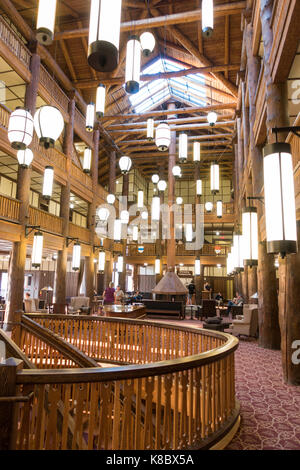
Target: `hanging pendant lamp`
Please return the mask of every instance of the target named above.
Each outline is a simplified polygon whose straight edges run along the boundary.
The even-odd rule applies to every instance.
[[[128,174],[132,166],[132,162],[131,158],[127,156],[122,156],[119,161],[119,165],[121,172],[123,175]]]
[[[61,134],[64,128],[64,120],[62,115],[58,108],[46,105],[39,108],[36,112],[34,116],[34,124],[35,130],[38,136],[40,144],[46,149],[54,147],[56,141]]]
[[[80,267],[81,251],[81,247],[80,243],[76,242],[73,247],[72,262],[72,270],[75,271],[79,271]]]
[[[214,21],[213,0],[202,0],[202,28],[203,36],[207,38],[211,37],[213,33],[214,23]]]
[[[19,150],[17,153],[17,157],[20,167],[24,168],[28,168],[32,162],[33,160],[33,152],[28,148],[24,149],[26,150]]]
[[[165,151],[169,148],[171,140],[171,131],[169,126],[166,122],[162,122],[156,127],[155,138],[155,142],[157,147],[159,151]]]
[[[36,268],[40,267],[42,261],[43,243],[43,236],[42,232],[36,232],[34,235],[32,253],[31,263],[34,268]]]
[[[99,252],[98,265],[98,272],[103,274],[105,271],[106,255],[105,251],[101,251]]]
[[[32,142],[34,126],[33,119],[30,113],[26,110],[20,107],[17,107],[14,112],[12,112],[9,119],[8,130],[8,139],[11,144],[11,147],[18,150],[25,150],[30,144]]]
[[[243,231],[243,248],[244,266],[258,266],[258,218],[257,209],[254,207],[246,207],[243,211],[242,219]]]
[[[211,191],[213,194],[217,194],[219,191],[219,165],[215,163],[214,162],[211,166]]]
[[[43,185],[42,194],[44,199],[49,200],[51,199],[53,187],[54,171],[54,168],[51,166],[47,166],[45,167]]]
[[[147,121],[147,140],[152,141],[154,140],[154,119],[150,118]]]
[[[154,35],[150,32],[146,32],[148,31],[144,32],[143,32],[140,37],[140,42],[142,50],[144,56],[147,57],[154,51],[155,45],[155,39]]]
[[[90,148],[86,147],[84,151],[83,164],[83,172],[89,174],[91,169],[92,154],[92,150]]]
[[[187,161],[188,145],[188,138],[187,134],[183,132],[184,133],[180,133],[179,138],[179,159],[180,163],[184,163]]]
[[[193,147],[193,161],[196,162],[200,162],[201,156],[201,146],[200,142],[194,142]]]
[[[104,116],[105,108],[106,89],[104,85],[103,84],[99,84],[97,89],[96,98],[96,117],[99,119]]]
[[[38,12],[37,19],[37,28],[36,37],[38,42],[43,45],[50,45],[53,41],[56,10],[56,6],[57,2],[56,0],[39,0]]]
[[[86,118],[86,131],[88,132],[92,132],[94,128],[94,122],[95,110],[95,106],[92,102],[87,105]]]
[[[127,44],[126,58],[125,79],[125,88],[126,92],[130,94],[136,94],[139,90],[140,71],[141,55],[141,45],[137,37],[132,35]]]

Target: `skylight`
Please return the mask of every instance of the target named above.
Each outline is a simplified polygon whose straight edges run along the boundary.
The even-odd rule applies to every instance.
[[[195,74],[182,77],[177,77],[169,79],[161,79],[149,82],[141,82],[141,87],[139,92],[133,95],[129,95],[130,102],[134,108],[136,113],[142,113],[152,109],[163,103],[172,97],[192,106],[206,106],[206,93],[204,88],[205,84],[205,77],[200,74]],[[143,75],[170,72],[175,72],[188,68],[167,58],[160,58],[143,70]]]

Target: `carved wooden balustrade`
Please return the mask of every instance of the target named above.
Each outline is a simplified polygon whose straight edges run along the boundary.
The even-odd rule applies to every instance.
[[[10,220],[18,221],[19,217],[20,201],[14,199],[7,196],[1,195],[0,198],[0,217]]]
[[[62,218],[56,216],[43,211],[33,207],[29,207],[29,225],[39,226],[43,229],[49,231],[53,233],[62,234]]]

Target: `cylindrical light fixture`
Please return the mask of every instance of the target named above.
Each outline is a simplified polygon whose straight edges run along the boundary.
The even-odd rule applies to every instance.
[[[212,36],[213,32],[214,24],[214,15],[213,4],[213,0],[202,0],[202,30],[204,37],[208,38]]]
[[[23,168],[28,168],[30,165],[33,159],[33,152],[28,148],[24,149],[26,150],[19,150],[17,153],[17,157],[19,165]]]
[[[133,226],[132,236],[132,240],[136,242],[138,241],[138,237],[139,233],[138,226],[134,225],[136,226]]]
[[[107,199],[107,203],[112,205],[113,204],[114,204],[116,197],[115,199],[115,195],[111,194],[108,194]]]
[[[122,0],[113,0],[113,6],[111,0],[93,0],[91,1],[88,48],[88,62],[91,67],[100,72],[111,72],[117,67],[119,58],[119,48],[120,30],[121,14]]]
[[[254,207],[248,207],[243,210],[242,220],[243,230],[243,248],[244,266],[258,266],[258,218],[257,209]]]
[[[62,115],[58,108],[46,105],[39,108],[36,112],[34,116],[34,124],[35,130],[38,136],[40,144],[47,149],[54,146],[55,142],[61,134],[64,128],[64,120]]]
[[[148,119],[147,120],[147,140],[152,141],[154,140],[154,119],[150,118]]]
[[[201,273],[201,262],[199,257],[195,259],[195,275],[199,276]]]
[[[92,132],[94,128],[95,107],[94,103],[90,103],[87,105],[86,116],[86,131],[88,132]]]
[[[99,119],[104,116],[105,109],[105,105],[106,91],[105,85],[101,84],[99,84],[97,88],[96,99],[96,115],[98,119]]]
[[[83,172],[86,173],[90,173],[91,167],[92,155],[92,151],[90,148],[86,147],[84,151],[83,164]]]
[[[179,159],[180,163],[185,163],[187,160],[188,140],[188,137],[186,133],[180,133],[179,138]]]
[[[202,194],[202,180],[197,180],[196,183],[196,194],[197,196],[201,196]]]
[[[33,242],[32,254],[31,263],[34,268],[36,268],[40,267],[42,261],[43,243],[43,236],[42,232],[38,231],[40,232],[35,232]]]
[[[155,142],[157,147],[159,151],[164,151],[168,150],[171,140],[171,131],[169,126],[166,122],[162,122],[156,127],[155,138]]]
[[[73,247],[72,262],[72,270],[75,271],[79,271],[80,267],[81,251],[81,246],[79,242],[76,242]]]
[[[205,210],[209,213],[211,213],[213,209],[213,203],[211,202],[206,202],[205,205]]]
[[[265,205],[267,244],[267,253],[280,253],[283,257],[287,254],[297,252],[297,239],[296,216],[293,164],[290,144],[282,143],[268,145],[263,149],[264,179]]]
[[[126,224],[128,224],[129,220],[129,212],[126,210],[122,210],[124,211],[121,211],[120,217],[121,223]]]
[[[160,274],[161,265],[161,261],[160,258],[156,258],[155,263],[155,274]]]
[[[43,45],[49,45],[52,43],[54,35],[54,30],[56,10],[56,0],[39,0],[39,3],[37,19],[37,28],[36,37],[38,42]]]
[[[222,218],[223,214],[223,204],[221,200],[219,200],[216,205],[217,211],[217,218]]]
[[[34,124],[33,118],[29,112],[23,108],[17,107],[11,114],[9,119],[8,130],[8,140],[10,141],[12,148],[19,150],[25,150],[29,146],[32,141],[33,136]]]
[[[166,181],[162,180],[161,179],[158,183],[157,188],[158,186],[158,190],[164,192],[166,190],[167,186],[167,185]]]
[[[141,45],[137,37],[138,36],[133,35],[129,40],[127,44],[126,58],[125,79],[125,89],[127,93],[134,94],[139,91],[140,70],[141,56]]]
[[[214,112],[210,112],[207,117],[207,120],[209,124],[211,127],[215,126],[215,125],[217,121],[217,117],[218,117],[216,113]]]
[[[114,241],[121,241],[122,235],[122,221],[119,219],[115,219],[114,224]]]
[[[153,184],[157,184],[159,181],[159,175],[155,174],[153,174],[151,179],[153,183]]]
[[[140,37],[140,42],[142,50],[144,56],[148,57],[153,51],[155,47],[155,39],[154,35],[150,32],[143,32]]]
[[[236,231],[233,236],[233,248],[234,264],[234,268],[238,273],[242,271],[244,271],[243,252],[243,238],[242,234],[238,231]]]
[[[210,170],[211,176],[211,191],[214,195],[215,194],[219,192],[219,165],[215,163],[214,162],[211,166]]]
[[[52,194],[53,186],[54,172],[54,168],[51,166],[46,166],[44,172],[43,187],[42,194],[44,199],[48,200],[51,198]]]
[[[152,220],[155,221],[159,221],[160,219],[160,197],[156,197],[158,196],[152,198],[151,216]]]
[[[193,161],[196,162],[200,162],[201,156],[201,146],[200,142],[194,142],[193,147]]]
[[[101,251],[99,252],[98,265],[98,272],[103,273],[104,273],[105,269],[106,258],[106,254],[105,251]]]
[[[144,192],[140,190],[139,192],[138,190],[137,206],[139,208],[143,208],[144,206]]]
[[[122,255],[119,255],[117,259],[117,269],[118,273],[122,273],[123,272],[124,264],[124,259]]]
[[[119,161],[119,166],[122,174],[127,174],[130,170],[132,166],[132,161],[130,157],[126,156],[122,156]]]
[[[175,178],[177,178],[181,176],[181,169],[180,167],[176,165],[176,167],[175,165],[172,169],[172,173]]]
[[[176,200],[176,204],[178,205],[182,205],[183,201],[183,198],[181,197],[177,197]]]

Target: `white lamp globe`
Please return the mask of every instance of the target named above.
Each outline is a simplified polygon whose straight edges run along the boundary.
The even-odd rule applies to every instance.
[[[155,175],[152,175],[152,181],[155,185],[156,184],[159,182],[159,176],[157,174],[153,174]]]
[[[176,203],[177,205],[181,205],[183,202],[183,198],[181,197],[177,197],[176,199]]]
[[[107,197],[107,200],[108,204],[114,204],[116,198],[115,197],[113,194],[109,194]]]
[[[156,129],[155,138],[155,142],[157,147],[159,151],[166,151],[169,147],[171,139],[171,131],[169,125],[165,122],[163,122],[158,125]]]
[[[22,168],[28,168],[30,165],[33,159],[33,152],[28,148],[24,150],[19,150],[17,153],[17,157],[19,164]]]
[[[181,168],[178,166],[174,166],[172,169],[173,176],[176,177],[180,177],[181,175]]]
[[[152,33],[148,32],[145,32],[141,34],[140,39],[141,46],[143,54],[143,55],[147,57],[148,56],[152,53],[155,47],[155,39]]]
[[[210,112],[207,117],[207,122],[208,120],[209,125],[213,127],[216,123],[217,121],[217,117],[218,117],[216,113],[214,112]]]
[[[101,222],[106,222],[108,220],[110,213],[108,209],[104,207],[103,207],[98,210],[97,214]]]
[[[128,224],[129,220],[129,212],[126,210],[122,210],[124,211],[121,211],[120,217],[121,223],[126,224]]]
[[[146,211],[144,211],[141,213],[141,217],[143,220],[147,220],[148,218],[148,212]]]
[[[213,204],[212,202],[208,202],[205,204],[205,208],[208,213],[211,213],[213,209]]]
[[[122,173],[123,174],[127,174],[130,170],[132,165],[132,161],[130,157],[126,156],[124,156],[120,158],[119,162],[119,166]]]
[[[62,132],[64,127],[64,120],[62,115],[58,108],[46,105],[39,108],[36,112],[34,118],[34,124],[35,130],[38,136],[40,144],[44,146],[47,149],[54,146],[56,140],[58,139]]]
[[[158,187],[157,185],[159,191],[165,191],[167,186],[167,185],[166,181],[162,180],[161,179],[158,183]]]
[[[32,140],[33,136],[33,119],[30,113],[24,109],[18,107],[15,111],[11,113],[9,120],[8,129],[8,140],[10,141],[12,148],[19,150],[25,150],[30,144]]]

